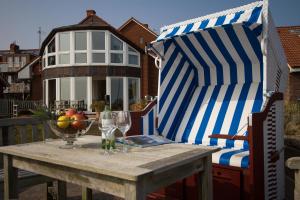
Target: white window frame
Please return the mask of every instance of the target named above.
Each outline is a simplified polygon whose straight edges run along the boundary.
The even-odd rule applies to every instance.
[[[57,47],[58,49],[57,45],[58,41],[57,43],[57,33],[49,42],[46,46],[46,66],[51,68],[57,66],[57,54],[56,56],[57,52]],[[55,52],[49,53],[48,52],[48,48],[49,44],[54,40],[55,40]],[[48,65],[48,58],[51,56],[55,56],[55,65]]]
[[[90,56],[90,64],[95,65],[103,64],[107,64],[108,62],[108,54],[107,50],[108,50],[107,38],[108,36],[107,31],[99,30],[94,30],[90,31],[90,47],[91,47],[89,52]],[[92,38],[92,33],[94,32],[100,32],[104,33],[105,49],[103,50],[93,50],[92,45],[93,45]],[[93,53],[104,53],[105,57],[105,61],[103,62],[93,62],[92,57],[93,57]]]
[[[126,59],[126,43],[118,37],[112,33],[109,34],[108,43],[109,43],[108,52],[109,64],[114,65],[125,65],[126,61],[125,59]],[[114,36],[115,37],[122,42],[123,48],[122,50],[111,50],[111,36]],[[111,61],[111,54],[113,53],[122,54],[123,58],[123,62],[121,63],[115,63]]]
[[[140,67],[140,54],[136,49],[131,46],[127,44],[127,58],[128,64],[127,62],[128,66],[139,67]],[[133,64],[129,64],[129,55],[134,55],[138,57],[138,64],[137,65]],[[134,49],[135,52],[130,52],[129,49],[130,48]]]
[[[71,62],[71,52],[70,54],[71,50],[71,32],[62,32],[55,34],[58,35],[57,38],[58,42],[56,43],[58,43],[57,52],[58,55],[57,56],[58,60],[57,58],[57,64],[55,65],[62,66],[70,66]],[[65,34],[68,33],[69,35],[69,50],[67,51],[60,51],[59,46],[60,48],[60,40],[59,38],[61,34]],[[65,54],[69,54],[69,63],[67,64],[61,64],[60,61],[60,57],[58,56],[63,55],[67,55]]]
[[[123,80],[123,109],[124,111],[128,111],[129,109],[129,94],[128,79],[134,79],[138,80],[138,99],[140,99],[141,93],[141,82],[140,78],[136,77],[130,77],[112,76],[107,76],[106,79],[106,94],[110,95],[111,98],[111,83],[112,79],[114,79],[119,78]],[[110,106],[112,102],[110,97]]]
[[[90,34],[90,31],[84,30],[80,31],[73,31],[74,33],[73,42],[74,46],[73,44],[74,58],[74,63],[75,67],[77,64],[77,66],[88,65],[90,63],[89,58],[90,56],[88,55],[88,51],[90,48],[90,36],[89,38]],[[87,46],[86,50],[77,50],[75,49],[76,37],[76,33],[86,33],[86,48]],[[86,61],[87,62],[80,63],[76,63],[76,61],[75,57],[76,53],[85,53],[87,58]]]

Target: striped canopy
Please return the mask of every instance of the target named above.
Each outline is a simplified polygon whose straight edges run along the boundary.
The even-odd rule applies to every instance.
[[[175,36],[178,36],[205,29],[214,27],[241,23],[246,24],[251,27],[252,30],[256,28],[260,24],[262,24],[262,16],[261,18],[262,10],[262,1],[258,1],[248,5],[225,11],[214,14],[201,17],[195,19],[189,20],[168,26],[162,27],[161,29],[161,33],[155,42],[161,41]],[[261,26],[257,30],[259,33],[261,30]]]

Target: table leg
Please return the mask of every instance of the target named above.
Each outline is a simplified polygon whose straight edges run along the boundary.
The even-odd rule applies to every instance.
[[[66,182],[58,180],[57,183],[57,187],[58,193],[57,191],[58,195],[57,193],[58,200],[66,200],[67,198],[67,191]]]
[[[145,200],[146,198],[146,194],[145,194],[143,189],[138,183],[132,182],[129,182],[125,183],[125,200]]]
[[[3,162],[4,174],[4,200],[14,199],[18,199],[18,189],[17,185],[18,179],[18,169],[13,167],[12,162],[12,157],[8,155],[3,155],[3,159],[4,163]]]
[[[93,197],[92,193],[92,189],[86,187],[82,187],[82,200],[92,200]]]
[[[211,200],[213,199],[212,188],[212,160],[211,156],[209,156],[203,159],[204,169],[200,174],[199,172],[200,178],[200,184],[198,184],[198,192],[199,190],[198,198],[204,200]]]

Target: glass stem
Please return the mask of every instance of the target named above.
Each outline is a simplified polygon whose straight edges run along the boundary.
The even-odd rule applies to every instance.
[[[123,135],[123,152],[127,152],[127,147],[126,144],[127,146],[125,138],[126,132],[122,133]]]

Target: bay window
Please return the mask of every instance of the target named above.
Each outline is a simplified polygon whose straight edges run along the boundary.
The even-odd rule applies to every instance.
[[[85,77],[75,77],[75,100],[84,100],[85,104],[87,101],[87,78]]]
[[[70,33],[68,32],[62,32],[64,33],[59,33],[59,47],[58,54],[59,64],[70,64]]]
[[[139,79],[137,78],[128,78],[128,99],[129,107],[130,109],[130,105],[136,103],[140,98],[140,94]]]
[[[75,32],[75,63],[87,63],[87,33],[85,32]]]
[[[123,110],[123,78],[111,78],[111,90],[110,88],[111,96],[111,109],[114,110]]]
[[[128,64],[131,65],[137,65],[135,66],[139,65],[139,54],[136,50],[129,46],[128,47]]]
[[[66,77],[68,78],[61,78],[60,81],[60,99],[63,100],[69,100],[70,98],[70,78]]]
[[[105,40],[105,32],[101,31],[92,31],[92,63],[106,63],[105,54],[106,49]]]
[[[123,53],[124,55],[123,48],[123,42],[113,35],[111,33],[110,38],[110,62],[113,63],[118,64],[122,64],[123,62]]]

